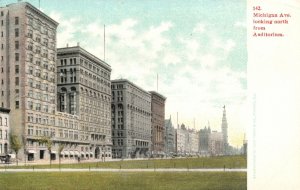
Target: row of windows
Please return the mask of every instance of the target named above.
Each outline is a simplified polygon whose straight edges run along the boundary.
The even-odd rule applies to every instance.
[[[44,80],[46,80],[50,82],[53,82],[54,84],[55,80],[55,76],[53,73],[52,75],[47,72],[48,71],[42,72],[42,70],[40,69],[35,69],[31,66],[29,66],[28,69],[28,74],[32,75],[33,76],[38,77]]]
[[[51,64],[47,61],[41,61],[41,58],[37,58],[34,63],[33,59],[33,55],[31,54],[28,55],[29,59],[29,63],[36,64],[34,65],[39,66],[40,69],[45,69],[47,73],[48,72],[50,71],[55,72],[55,65],[53,64]],[[31,66],[31,70],[33,69],[33,65],[30,64],[28,71],[29,72],[31,71],[29,70]]]
[[[87,86],[91,88],[96,89],[99,91],[104,92],[109,94],[110,92],[110,88],[103,85],[104,84],[100,85],[98,84],[100,83],[90,81],[90,80],[83,78],[85,77],[80,77],[80,82]]]
[[[27,37],[35,42],[39,43],[40,45],[44,46],[53,50],[55,50],[55,43],[53,42],[49,42],[49,41],[48,37],[44,37],[42,40],[42,36],[38,34],[37,33],[34,37],[33,32],[33,30],[31,30],[29,29],[27,33]],[[30,42],[29,40],[28,49],[32,51],[33,49],[33,42]]]
[[[34,115],[33,113],[28,113],[27,117],[27,121],[31,123],[33,123],[45,125],[49,125],[54,126],[55,124],[55,119],[54,117],[50,117],[47,115],[38,114]]]
[[[96,73],[101,76],[109,80],[110,78],[110,73],[107,73],[109,72],[103,70],[89,62],[85,60],[80,59],[80,65],[83,66],[91,71],[94,71],[92,72]]]
[[[35,31],[39,31],[42,34],[46,35],[50,38],[55,40],[55,30],[51,28],[45,23],[44,23],[38,18],[34,18],[34,15],[32,13],[28,12],[27,23],[30,27],[32,27]]]
[[[54,85],[50,85],[46,83],[42,83],[41,81],[37,81],[31,78],[29,78],[28,81],[28,85],[33,88],[39,89],[47,92],[54,93],[55,93],[55,87]]]
[[[113,142],[113,146],[123,146],[124,144],[124,140],[122,139],[113,139],[112,142]]]
[[[43,48],[42,50],[41,46],[36,45],[35,47],[33,44],[34,43],[29,43],[27,47],[27,51],[28,50],[34,53],[39,55],[44,58],[46,58],[52,61],[55,61],[55,54],[51,52],[49,54],[49,52],[47,48]]]

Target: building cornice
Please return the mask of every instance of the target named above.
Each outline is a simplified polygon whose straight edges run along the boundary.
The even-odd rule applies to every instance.
[[[112,70],[110,65],[105,62],[94,55],[90,53],[81,47],[79,46],[72,46],[74,47],[69,47],[57,48],[57,55],[60,56],[71,54],[78,54],[98,64],[106,69],[110,71]]]

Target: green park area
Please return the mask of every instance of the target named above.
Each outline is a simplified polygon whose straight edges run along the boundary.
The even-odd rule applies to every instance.
[[[56,164],[51,164],[51,168],[60,168],[58,167],[65,168],[105,168],[124,169],[143,168],[141,169],[154,168],[188,168],[192,169],[203,168],[223,168],[225,165],[225,168],[247,168],[247,160],[246,156],[219,156],[217,157],[211,157],[189,158],[183,158],[161,159],[134,160],[118,161],[97,162],[85,163],[61,164],[62,165]],[[11,165],[11,166],[7,165],[6,168],[26,168],[30,169],[34,168],[39,169],[50,168],[50,164],[40,165],[34,165],[27,162],[27,166],[15,166]]]
[[[84,189],[86,190],[91,189],[112,190],[117,189],[132,190],[139,189],[148,190],[152,189],[159,190],[177,190],[238,190],[242,190],[247,189],[247,174],[244,172],[172,172],[174,173],[166,172],[123,172],[119,173],[113,172],[106,173],[94,172],[49,172],[42,173],[38,172],[24,173],[0,173],[0,179],[1,189],[50,189],[48,190],[62,189],[66,190],[71,189]]]

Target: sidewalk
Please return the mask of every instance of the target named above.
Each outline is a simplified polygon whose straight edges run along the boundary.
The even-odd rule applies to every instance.
[[[34,167],[31,169],[0,169],[0,173],[11,172],[247,172],[247,169],[229,169],[225,168],[203,169],[195,169],[179,168],[175,168],[167,169],[163,168],[143,169],[116,169],[100,168],[96,168],[76,169],[63,168],[59,169],[35,169]]]

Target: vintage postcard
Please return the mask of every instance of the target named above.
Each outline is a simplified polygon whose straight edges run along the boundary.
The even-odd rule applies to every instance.
[[[290,151],[299,143],[294,125],[300,123],[297,115],[299,106],[296,100],[298,94],[297,72],[299,56],[299,4],[296,0],[282,1],[192,0],[187,2],[176,0],[147,0],[143,1],[129,0],[51,0],[6,0],[0,2],[1,42],[0,57],[0,189],[204,189],[218,190],[267,189],[297,189],[299,173],[299,156]]]

